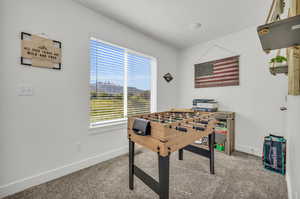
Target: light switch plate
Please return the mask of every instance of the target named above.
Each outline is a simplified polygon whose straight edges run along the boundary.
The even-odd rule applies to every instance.
[[[19,85],[17,90],[18,94],[18,96],[33,96],[33,94],[34,94],[32,85],[26,84],[21,84],[23,85]]]

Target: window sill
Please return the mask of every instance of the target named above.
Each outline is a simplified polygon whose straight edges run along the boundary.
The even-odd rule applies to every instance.
[[[89,130],[89,135],[93,135],[100,134],[104,133],[109,132],[120,130],[121,129],[119,128],[124,126],[126,129],[127,125],[127,119],[117,119],[119,120],[114,120],[103,122],[94,123],[90,125]]]

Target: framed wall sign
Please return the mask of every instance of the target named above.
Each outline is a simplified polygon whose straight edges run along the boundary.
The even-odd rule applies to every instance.
[[[195,64],[195,88],[215,87],[228,86],[235,86],[239,85],[239,56],[233,56],[235,57],[230,57],[213,61],[197,64]]]
[[[62,52],[61,50],[62,46],[61,42],[34,35],[28,33],[22,32],[21,35],[21,64],[36,67],[46,68],[60,70],[61,68],[61,62]]]

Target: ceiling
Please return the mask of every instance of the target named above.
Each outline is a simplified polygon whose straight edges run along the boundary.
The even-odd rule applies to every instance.
[[[264,23],[266,16],[272,0],[75,0],[83,5],[132,28],[148,36],[177,48],[184,48],[192,46],[198,43],[208,41],[223,35],[238,31],[248,27]],[[201,27],[197,29],[191,27],[196,23],[201,23]]]

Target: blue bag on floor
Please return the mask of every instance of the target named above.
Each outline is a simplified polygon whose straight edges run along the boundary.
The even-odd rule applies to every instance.
[[[286,161],[286,139],[284,139],[284,137],[270,134],[270,135],[265,137],[264,139],[263,152],[263,164],[266,169],[280,173],[285,176],[286,165],[285,167]]]

